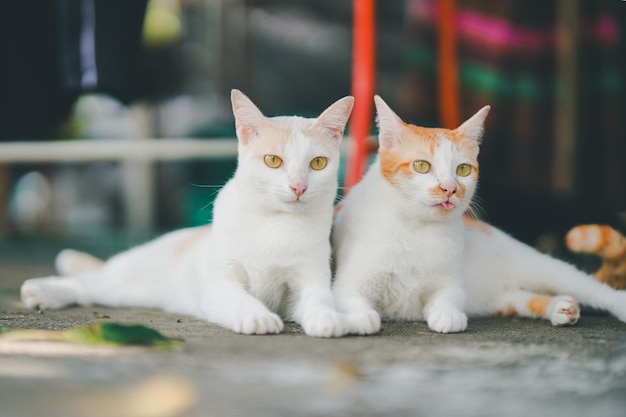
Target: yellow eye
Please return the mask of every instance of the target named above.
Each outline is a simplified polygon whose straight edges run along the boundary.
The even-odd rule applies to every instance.
[[[325,168],[328,162],[326,157],[318,156],[313,159],[310,164],[311,168],[315,170],[321,170]]]
[[[464,177],[468,176],[471,172],[472,168],[471,169],[471,165],[467,164],[464,163],[457,166],[456,171],[457,175]]]
[[[429,172],[431,165],[428,161],[419,160],[413,162],[413,167],[415,171],[421,174],[425,174],[425,173]]]
[[[264,160],[265,164],[269,167],[275,169],[281,166],[282,162],[283,162],[281,158],[275,155],[265,155]]]

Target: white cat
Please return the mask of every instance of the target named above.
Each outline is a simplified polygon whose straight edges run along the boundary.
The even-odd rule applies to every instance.
[[[464,331],[467,324],[467,316],[498,315],[535,317],[549,319],[553,325],[575,324],[580,314],[578,300],[589,306],[609,311],[626,322],[626,292],[616,291],[566,263],[539,252],[491,226],[473,219],[467,213],[477,184],[479,144],[489,107],[485,107],[455,130],[426,128],[405,124],[378,95],[375,99],[380,127],[378,157],[362,180],[349,192],[336,216],[332,238],[336,268],[334,291],[338,309],[346,315],[351,333],[370,334],[380,331],[381,318],[389,320],[426,320],[432,330],[443,333]]]
[[[299,322],[307,335],[322,337],[338,337],[348,332],[345,320],[336,312],[331,288],[330,237],[340,155],[340,144],[354,101],[352,97],[344,97],[333,104],[315,120],[295,116],[266,118],[241,91],[233,90],[231,96],[238,140],[238,166],[233,177],[218,194],[214,204],[214,220],[212,225],[175,231],[115,256],[103,264],[88,255],[73,251],[63,251],[56,260],[59,273],[68,276],[29,279],[21,287],[21,298],[31,308],[59,308],[72,304],[154,308],[195,316],[244,334],[279,333],[283,328],[281,317]]]

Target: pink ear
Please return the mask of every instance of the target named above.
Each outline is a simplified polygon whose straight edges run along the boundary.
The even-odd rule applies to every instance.
[[[400,135],[401,129],[404,124],[400,118],[384,101],[380,96],[376,95],[374,99],[377,111],[377,121],[379,129],[379,145],[381,149],[388,150],[398,143]]]
[[[460,126],[456,130],[461,133],[467,138],[471,139],[479,143],[483,135],[484,127],[484,123],[491,107],[487,105],[482,108]]]
[[[254,140],[259,135],[259,129],[265,119],[265,117],[249,98],[239,90],[233,89],[231,92],[231,101],[233,113],[235,120],[236,132],[239,139],[243,145],[247,145],[250,140]]]
[[[331,134],[329,135],[338,142],[342,139],[345,128],[353,107],[354,99],[352,96],[347,96],[337,101],[331,105],[325,110],[322,113],[316,120],[315,124]]]

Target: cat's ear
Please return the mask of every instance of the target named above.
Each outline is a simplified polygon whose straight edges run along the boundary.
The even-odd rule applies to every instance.
[[[490,109],[489,104],[481,109],[455,130],[460,133],[464,136],[477,142],[480,142],[483,134],[484,128],[484,123]]]
[[[334,139],[338,142],[342,139],[346,125],[350,116],[354,103],[354,98],[351,96],[347,96],[337,101],[328,107],[316,120],[315,125],[325,130]]]
[[[247,96],[237,89],[233,89],[231,92],[231,101],[233,113],[235,120],[235,124],[237,136],[241,142],[245,145],[258,136],[260,127],[266,118],[262,113]]]
[[[376,95],[374,99],[377,112],[377,121],[379,129],[379,146],[383,149],[389,150],[395,144],[399,141],[400,133],[405,123],[400,118],[385,102],[380,96]]]

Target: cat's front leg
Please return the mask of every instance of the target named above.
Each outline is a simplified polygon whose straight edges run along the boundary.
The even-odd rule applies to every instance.
[[[381,319],[380,315],[371,305],[367,298],[363,296],[356,291],[344,285],[334,287],[334,291],[338,310],[344,315],[348,324],[350,334],[366,335],[375,334],[379,332],[381,328]]]
[[[341,337],[348,333],[348,327],[345,318],[337,312],[332,292],[330,288],[330,273],[321,275],[324,276],[328,275],[328,279],[318,279],[316,278],[306,279],[292,287],[297,293],[297,298],[292,313],[294,320],[300,324],[307,335],[315,337]]]
[[[424,316],[430,329],[436,332],[443,333],[452,333],[461,332],[465,330],[467,326],[467,316],[463,311],[464,300],[465,298],[463,289],[455,287],[449,287],[440,290],[431,295],[424,309]]]
[[[349,333],[361,335],[370,335],[380,332],[381,326],[381,318],[379,313],[374,309],[368,305],[365,299],[354,299],[350,300],[344,299],[341,305],[351,305],[351,307],[345,307],[341,309],[346,312],[345,313],[349,328]]]
[[[284,325],[282,319],[276,314],[268,309],[262,302],[248,293],[240,281],[227,276],[213,276],[205,288],[202,306],[203,317],[208,321],[221,325],[237,333],[248,334],[276,334],[282,332]]]

